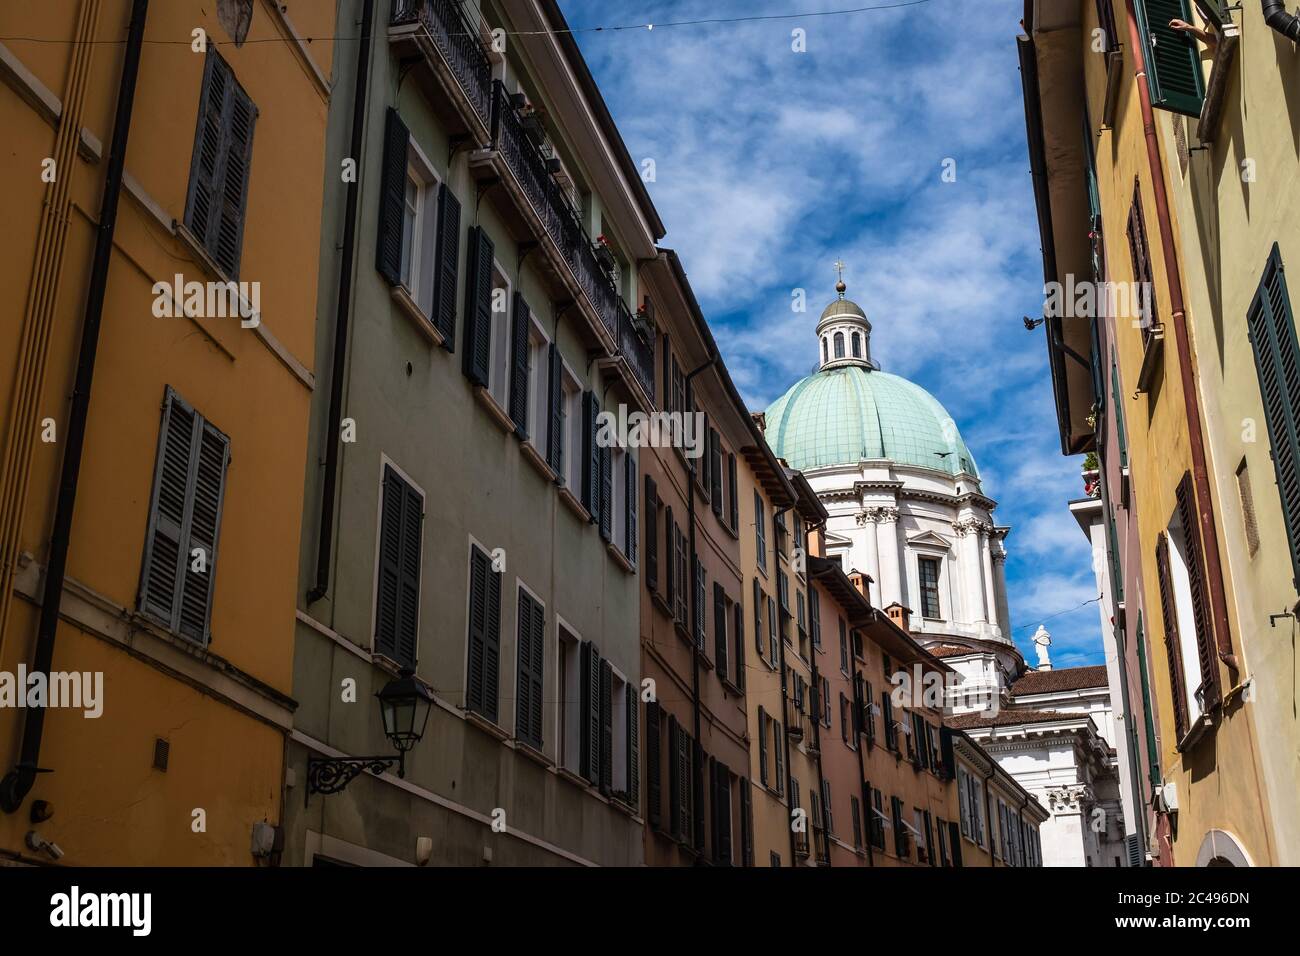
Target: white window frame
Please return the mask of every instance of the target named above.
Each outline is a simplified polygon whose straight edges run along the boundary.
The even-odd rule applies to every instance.
[[[611,700],[611,791],[627,793],[628,783],[627,765],[628,761],[627,744],[628,721],[626,688],[629,682],[624,674],[611,663],[611,680],[610,684]]]
[[[564,456],[563,460],[565,485],[575,497],[580,497],[583,468],[582,456],[583,414],[582,406],[583,386],[576,373],[566,360],[562,359],[563,373],[561,396],[564,409],[564,426],[563,430]]]
[[[408,217],[408,206],[405,195],[405,183],[415,180],[417,189],[415,209],[411,214],[409,251],[403,242],[402,282],[413,301],[419,303],[422,295],[431,289],[435,279],[435,249],[424,249],[423,236],[427,216],[436,216],[436,205],[440,178],[427,157],[412,137],[408,137],[408,148],[403,200],[403,233],[405,234]]]
[[[530,442],[545,459],[548,446],[549,424],[549,350],[551,342],[537,315],[532,313],[529,332],[529,371],[526,427]]]
[[[554,737],[556,766],[575,774],[580,772],[582,729],[581,700],[581,653],[582,639],[578,631],[556,613],[555,618],[556,645],[554,650],[556,698],[555,729]],[[572,663],[568,674],[561,666],[567,645]]]
[[[489,383],[488,390],[492,397],[502,409],[507,409],[511,367],[511,326],[513,319],[513,284],[502,265],[494,258],[493,265],[492,296],[490,311],[491,317],[491,329],[489,345]],[[498,289],[504,289],[504,308],[499,311],[495,307]]]

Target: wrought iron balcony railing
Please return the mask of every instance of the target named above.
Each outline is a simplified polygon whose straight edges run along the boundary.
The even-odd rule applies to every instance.
[[[467,20],[462,10],[462,4],[452,0],[394,0],[391,26],[419,23],[425,28],[471,106],[486,128],[491,121],[493,80],[491,64],[477,32]]]
[[[643,334],[636,320],[621,297],[617,300],[618,320],[618,345],[621,352],[641,386],[653,402],[655,394],[654,355],[653,342],[648,335]]]

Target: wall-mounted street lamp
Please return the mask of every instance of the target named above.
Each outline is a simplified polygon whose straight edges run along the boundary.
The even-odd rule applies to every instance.
[[[390,682],[376,695],[379,700],[385,735],[397,751],[397,756],[378,756],[335,758],[308,758],[308,793],[332,794],[342,791],[354,778],[367,771],[377,775],[395,766],[399,777],[404,776],[404,756],[422,739],[433,699],[433,695],[424,683],[415,678],[412,670],[404,670],[398,678]]]

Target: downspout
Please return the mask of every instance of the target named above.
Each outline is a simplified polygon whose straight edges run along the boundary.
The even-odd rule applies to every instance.
[[[315,585],[306,593],[309,605],[328,594],[335,519],[335,500],[340,456],[342,405],[355,256],[360,169],[347,184],[343,244],[340,258],[331,369],[330,397],[327,422],[325,471],[322,490]],[[369,82],[369,67],[374,0],[364,0],[356,73],[349,157],[359,166],[364,144],[364,124]]]
[[[705,593],[697,603],[696,569],[698,560],[696,547],[695,488],[699,457],[689,459],[691,463],[688,485],[689,571],[690,602],[690,640],[692,648],[692,711],[694,740],[692,750],[692,789],[693,813],[697,814],[703,803],[702,751],[701,734],[702,727],[700,697],[700,643],[697,637],[700,625],[699,617],[703,610],[696,605],[708,599]],[[688,397],[688,404],[693,402],[692,381],[696,376],[713,367],[720,357],[714,351],[703,364],[686,375],[684,388]],[[704,847],[703,834],[695,827],[694,840],[697,852],[702,853]]]
[[[1127,15],[1145,137],[1170,299],[1192,462],[1192,471],[1204,552],[1219,657],[1235,674],[1239,669],[1238,661],[1232,649],[1218,538],[1208,476],[1199,402],[1192,362],[1180,277],[1180,267],[1174,240],[1169,204],[1145,65],[1145,55],[1132,0],[1126,0]]]
[[[1287,12],[1281,0],[1262,0],[1263,15],[1266,23],[1272,29],[1293,42],[1300,42],[1300,17]]]
[[[779,593],[775,604],[778,617],[778,642],[780,669],[781,709],[782,740],[779,745],[783,748],[786,779],[781,782],[786,795],[787,819],[789,835],[791,866],[798,866],[795,832],[792,825],[793,803],[793,796],[790,784],[792,777],[791,756],[789,742],[789,729],[786,725],[789,716],[786,711],[788,684],[788,668],[786,662],[784,634],[780,625]],[[776,528],[776,518],[792,509],[788,506],[773,511],[772,545],[773,565],[773,580],[777,581],[777,576],[780,572],[780,552]]]
[[[33,673],[50,674],[65,580],[67,561],[107,283],[114,242],[115,227],[149,0],[133,0],[116,106],[104,191],[98,221],[75,381],[71,401],[66,442],[48,557],[33,663]],[[0,781],[0,806],[6,813],[16,812],[34,785],[37,773],[44,772],[38,765],[46,710],[43,705],[26,709],[19,763]]]

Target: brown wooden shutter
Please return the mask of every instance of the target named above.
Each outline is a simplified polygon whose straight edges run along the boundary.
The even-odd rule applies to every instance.
[[[1156,556],[1163,626],[1165,635],[1165,645],[1170,671],[1170,692],[1174,711],[1177,740],[1181,741],[1188,731],[1187,699],[1183,677],[1183,668],[1181,662],[1180,643],[1169,562],[1168,539],[1166,533],[1161,532],[1157,541]]]
[[[1207,580],[1201,545],[1199,516],[1190,472],[1185,472],[1176,492],[1177,509],[1182,526],[1189,573],[1191,597],[1201,677],[1201,698],[1204,710],[1208,712],[1220,704],[1221,696],[1217,648],[1207,604]]]

